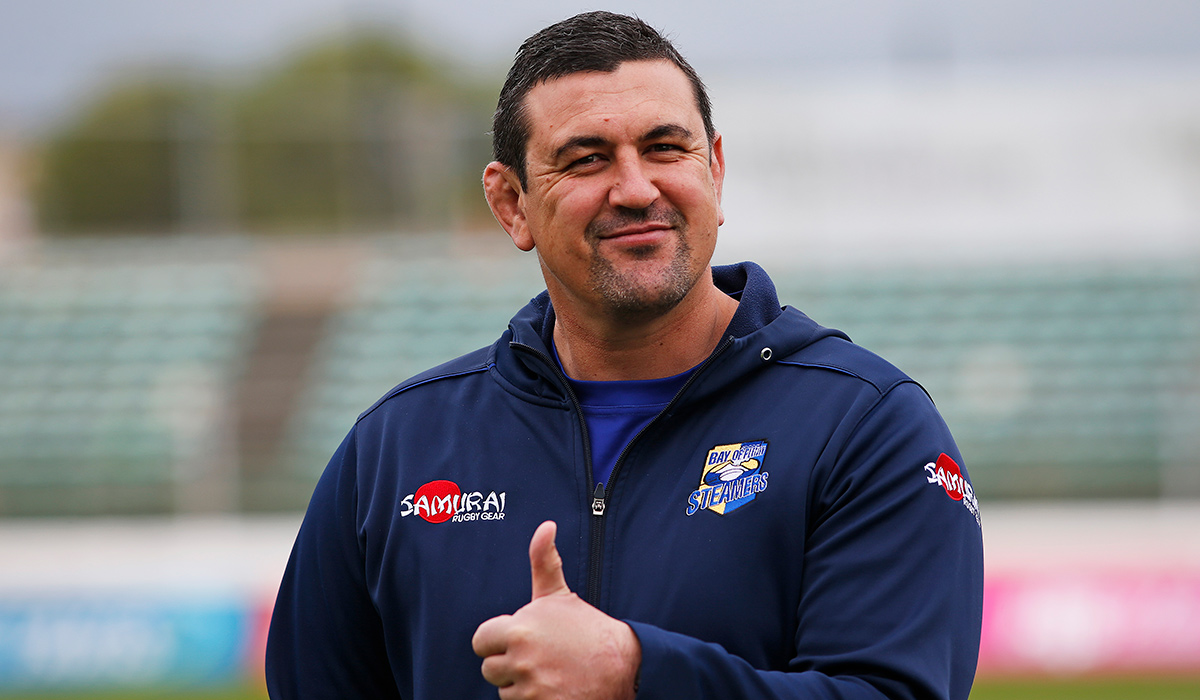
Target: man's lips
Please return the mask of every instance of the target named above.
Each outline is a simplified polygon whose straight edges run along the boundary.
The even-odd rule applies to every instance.
[[[665,223],[651,223],[620,227],[612,231],[607,231],[597,235],[600,240],[646,238],[652,238],[663,232],[671,230],[672,226]]]

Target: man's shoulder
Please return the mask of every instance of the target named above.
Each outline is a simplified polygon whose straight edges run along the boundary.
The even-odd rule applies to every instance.
[[[886,393],[899,384],[914,382],[912,378],[886,359],[838,334],[831,334],[820,338],[779,359],[779,364],[829,370],[855,378],[872,386],[881,394]]]
[[[360,421],[401,396],[407,394],[420,387],[436,388],[440,384],[456,379],[484,373],[494,366],[493,346],[486,346],[465,354],[413,376],[397,385],[390,390],[359,416]]]

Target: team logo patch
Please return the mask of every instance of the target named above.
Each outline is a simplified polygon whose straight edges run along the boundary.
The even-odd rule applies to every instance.
[[[504,520],[507,492],[463,491],[456,482],[445,480],[433,480],[419,487],[415,493],[405,496],[401,501],[399,515],[405,517],[416,515],[428,522],[436,524],[447,522],[466,522],[486,520]]]
[[[762,469],[768,445],[767,441],[756,441],[715,446],[707,453],[699,487],[689,495],[686,513],[689,517],[701,510],[706,509],[721,515],[725,515],[753,501],[759,493],[767,488],[769,474]]]
[[[971,485],[962,474],[961,469],[951,457],[942,452],[935,462],[929,462],[924,467],[928,484],[940,485],[951,500],[960,501],[972,514],[979,525],[980,519],[978,504]]]

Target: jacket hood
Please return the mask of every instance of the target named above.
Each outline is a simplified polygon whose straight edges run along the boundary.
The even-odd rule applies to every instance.
[[[761,267],[751,261],[712,268],[714,282],[719,289],[740,302],[739,306],[724,335],[724,339],[702,367],[696,378],[694,390],[689,392],[694,399],[707,394],[705,387],[720,388],[744,373],[758,370],[771,362],[782,359],[823,338],[832,336],[847,339],[840,331],[822,327],[793,307],[781,307],[773,282]],[[554,322],[554,311],[547,292],[543,291],[511,319],[508,329],[493,347],[491,360],[500,381],[510,390],[535,403],[564,404],[569,400],[561,372],[553,361],[551,351]]]

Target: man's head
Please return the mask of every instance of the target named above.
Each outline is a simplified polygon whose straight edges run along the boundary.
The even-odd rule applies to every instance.
[[[603,11],[596,11],[577,15],[548,27],[530,37],[519,48],[501,91],[493,121],[493,158],[514,171],[523,187],[527,187],[526,150],[530,130],[525,110],[525,98],[532,87],[550,80],[575,73],[589,71],[612,73],[623,63],[632,61],[667,60],[679,68],[691,83],[710,147],[716,134],[712,121],[711,106],[705,86],[695,71],[669,41],[646,23],[636,18]]]
[[[564,28],[583,22],[578,18],[561,23],[527,41],[518,60],[536,71],[513,71],[528,83],[520,89],[519,106],[510,111],[520,129],[515,140],[520,169],[499,159],[489,164],[484,173],[484,192],[493,213],[520,250],[536,250],[559,319],[606,319],[627,326],[667,316],[686,299],[696,300],[714,291],[708,269],[723,216],[720,205],[724,168],[723,142],[702,111],[693,72],[676,60],[655,54],[671,47],[640,21],[603,13],[584,15],[587,25],[611,36],[603,43],[623,46],[624,60],[595,55],[595,40],[583,60],[570,59],[578,52]],[[614,41],[611,23],[624,27],[617,35],[635,34],[639,41]],[[628,45],[641,41],[655,51],[632,50]],[[556,48],[566,54],[567,60],[555,59]],[[513,86],[501,103],[518,92]],[[567,68],[603,65],[610,68]],[[697,286],[707,275],[709,284]]]

